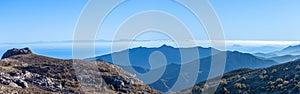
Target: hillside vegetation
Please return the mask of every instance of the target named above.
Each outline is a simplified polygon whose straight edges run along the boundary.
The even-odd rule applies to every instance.
[[[229,72],[223,75],[222,79],[220,82],[220,84],[217,89],[216,94],[262,94],[260,93],[267,94],[271,93],[274,94],[298,94],[300,91],[300,61],[298,60],[299,61],[294,61],[274,66],[266,68],[258,69],[252,70],[254,69],[241,69]],[[217,84],[205,84],[205,81],[195,85],[192,89],[192,93],[197,94],[203,92],[204,90],[208,90],[213,89],[213,87]],[[213,81],[213,79],[210,80]]]

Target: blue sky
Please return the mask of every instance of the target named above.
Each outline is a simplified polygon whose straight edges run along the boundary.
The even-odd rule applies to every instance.
[[[295,41],[300,40],[300,17],[300,0],[210,0],[211,3],[219,17],[224,30],[226,40],[268,40],[291,41]],[[75,27],[79,16],[87,1],[88,0],[0,0],[0,43],[24,42],[41,41],[53,41],[72,40]],[[127,17],[138,11],[153,9],[162,10],[172,14],[179,18],[189,26],[196,39],[207,39],[205,33],[200,25],[191,14],[183,8],[169,1],[155,0],[147,0],[143,1],[139,0],[130,0],[129,2],[114,10],[107,20],[107,24],[104,24],[103,32],[98,35],[98,39],[110,39],[114,32],[115,27]],[[163,37],[154,37],[157,39],[163,39]],[[147,39],[147,35],[141,38]],[[150,34],[150,36],[157,36],[154,34]],[[148,35],[149,39],[153,38]]]
[[[20,42],[43,41],[50,41],[71,40],[75,25],[78,18],[82,9],[87,1],[85,0],[0,0],[0,29],[1,35],[0,42]]]

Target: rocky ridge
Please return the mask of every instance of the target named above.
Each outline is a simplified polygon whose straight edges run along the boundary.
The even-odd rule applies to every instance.
[[[15,55],[26,54],[32,54],[32,52],[27,46],[26,48],[18,49],[19,48],[14,48],[9,50],[5,52],[1,59],[7,58]]]
[[[37,55],[32,53],[30,49],[25,48],[23,49],[12,49],[6,52],[4,57],[0,62],[0,93],[10,93],[12,92],[19,93],[58,93],[107,93],[111,94],[118,93],[155,93],[157,94],[162,92],[157,91],[146,85],[141,81],[135,77],[135,75],[127,72],[123,70],[119,67],[105,62],[99,62],[79,60],[64,60]]]

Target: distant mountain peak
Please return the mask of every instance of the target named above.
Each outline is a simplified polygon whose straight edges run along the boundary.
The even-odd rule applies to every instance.
[[[175,48],[166,44],[164,44],[158,48]]]
[[[300,48],[300,45],[295,45],[293,46],[288,46],[288,47],[283,49],[283,50],[287,50],[291,49]]]
[[[243,46],[238,44],[234,44],[234,45],[231,46],[233,47],[243,47]]]
[[[20,49],[16,48],[10,49],[5,52],[1,59],[8,58],[12,56],[24,54],[32,54],[32,51],[27,47]]]

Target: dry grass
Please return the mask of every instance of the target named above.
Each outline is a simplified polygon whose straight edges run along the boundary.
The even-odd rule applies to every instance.
[[[16,71],[20,71],[12,66],[0,66],[0,70],[11,72]]]

